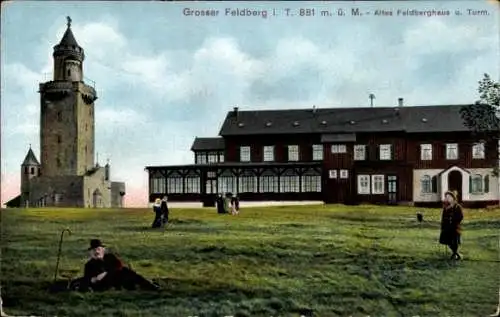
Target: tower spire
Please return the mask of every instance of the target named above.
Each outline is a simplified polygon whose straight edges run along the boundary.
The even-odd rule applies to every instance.
[[[65,17],[67,18],[67,27],[70,28],[71,26],[71,24],[72,20],[70,16]]]

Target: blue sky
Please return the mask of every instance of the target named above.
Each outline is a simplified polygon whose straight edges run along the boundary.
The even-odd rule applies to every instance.
[[[16,1],[2,4],[1,29],[2,204],[19,192],[20,165],[31,143],[39,159],[39,106],[38,84],[51,79],[53,46],[59,42],[66,27],[66,16],[71,15],[73,32],[79,44],[85,49],[84,76],[94,81],[99,98],[96,102],[96,147],[101,164],[110,157],[113,179],[127,182],[129,206],[145,205],[147,198],[147,176],[143,170],[146,165],[188,164],[194,161],[189,149],[195,136],[216,136],[226,112],[236,105],[243,109],[330,107],[369,106],[368,94],[375,93],[375,106],[393,106],[401,96],[407,105],[469,103],[477,99],[477,82],[485,72],[499,79],[499,6],[494,1],[378,2],[214,2],[210,3],[120,2],[84,1],[80,2],[45,1],[41,2]],[[268,17],[225,17],[225,8],[267,10]],[[397,16],[398,10],[449,10],[450,16]],[[185,8],[219,10],[218,17],[195,17],[182,15]],[[316,8],[315,17],[283,16],[285,7],[296,13],[301,8]],[[337,12],[338,8],[347,11],[345,16],[322,17],[318,10]],[[354,7],[373,14],[355,17],[349,14]],[[488,10],[489,15],[469,15],[467,9]],[[377,10],[392,10],[394,16],[373,16]],[[282,15],[273,17],[270,13],[274,7]],[[462,15],[456,17],[455,10],[461,10]]]

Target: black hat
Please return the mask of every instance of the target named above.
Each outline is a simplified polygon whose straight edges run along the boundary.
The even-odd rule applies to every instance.
[[[90,248],[89,246],[88,250],[94,249],[98,247],[105,247],[99,239],[91,239],[90,242]]]

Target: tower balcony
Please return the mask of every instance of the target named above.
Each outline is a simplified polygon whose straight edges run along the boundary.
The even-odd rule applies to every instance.
[[[73,91],[81,93],[83,98],[85,102],[89,104],[93,102],[97,99],[97,94],[95,88],[82,82],[60,81],[48,81],[39,85],[39,93],[41,93],[50,99],[54,100],[66,97],[68,95]]]

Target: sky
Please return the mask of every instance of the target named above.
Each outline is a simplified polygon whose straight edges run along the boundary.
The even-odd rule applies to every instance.
[[[112,180],[126,182],[127,192],[124,203],[129,207],[147,206],[148,179],[144,166],[193,164],[194,156],[190,148],[195,137],[217,136],[225,114],[237,105],[241,110],[268,109],[354,107],[369,106],[369,93],[375,94],[374,106],[395,106],[399,97],[404,98],[405,105],[467,104],[478,99],[477,84],[485,72],[499,79],[499,5],[496,1],[306,2],[194,2],[70,1],[14,1],[1,4],[1,204],[19,194],[21,165],[30,145],[40,161],[39,126],[40,106],[38,84],[52,79],[52,47],[59,42],[66,28],[66,16],[71,16],[73,35],[85,51],[84,73],[87,83],[94,84],[99,98],[95,103],[96,125],[96,148],[101,166],[110,158]],[[267,11],[267,16],[231,16],[231,10]],[[218,10],[218,16],[186,16],[186,10],[199,11]],[[427,11],[428,15],[402,15],[413,10]],[[300,9],[310,9],[310,16],[300,16]],[[357,7],[362,16],[351,15]],[[449,15],[436,15],[448,10]]]

